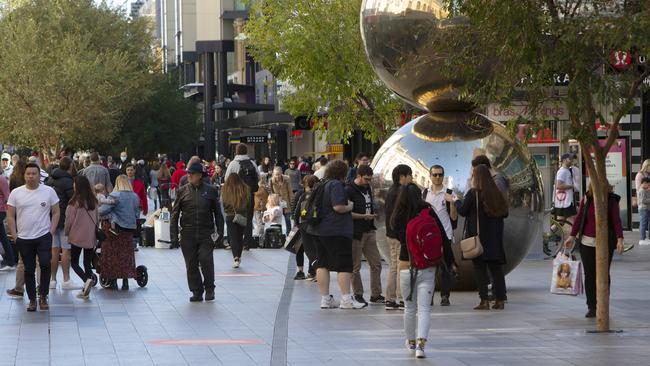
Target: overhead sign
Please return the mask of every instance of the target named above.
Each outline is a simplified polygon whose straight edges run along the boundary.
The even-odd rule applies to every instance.
[[[242,143],[248,144],[267,143],[268,141],[268,137],[266,136],[243,136],[240,138]]]
[[[487,106],[487,117],[492,120],[502,122],[512,120],[520,117],[526,120],[532,119],[530,107],[527,103],[517,103],[507,107],[502,107],[500,104],[494,103]],[[543,118],[545,120],[569,120],[569,116],[568,109],[564,103],[547,103],[540,108],[537,112],[539,117]]]

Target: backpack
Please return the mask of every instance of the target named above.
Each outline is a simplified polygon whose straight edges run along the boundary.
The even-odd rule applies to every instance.
[[[258,174],[253,163],[248,159],[239,161],[240,168],[238,174],[242,179],[246,183],[250,189],[251,193],[257,192],[259,187],[258,178]]]
[[[321,222],[323,218],[322,216],[323,206],[322,202],[326,184],[330,181],[328,180],[323,180],[316,184],[311,192],[310,197],[305,201],[307,202],[305,207],[306,213],[304,217],[304,222],[312,226],[317,226]]]
[[[309,199],[311,196],[312,191],[307,192],[303,193],[303,197],[301,197],[299,207],[297,208],[299,211],[299,215],[297,216],[299,216],[302,222],[307,215],[307,206]]]
[[[445,235],[436,221],[431,215],[431,208],[427,207],[422,210],[419,214],[408,222],[406,232],[406,242],[410,257],[412,266],[416,269],[425,269],[439,264],[443,256],[443,235]]]

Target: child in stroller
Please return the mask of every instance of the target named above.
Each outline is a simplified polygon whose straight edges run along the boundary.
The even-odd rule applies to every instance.
[[[263,215],[262,219],[265,225],[265,229],[263,245],[264,248],[282,248],[285,240],[282,229],[283,212],[280,206],[280,196],[277,194],[271,194],[268,198],[266,208],[267,208]]]

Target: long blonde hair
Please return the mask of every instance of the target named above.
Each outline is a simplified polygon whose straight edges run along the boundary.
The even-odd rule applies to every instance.
[[[158,172],[158,179],[163,179],[170,178],[171,176],[169,169],[165,163],[161,164],[160,169]]]
[[[248,187],[240,177],[238,174],[230,174],[221,189],[221,195],[223,204],[235,208],[245,207],[250,199],[250,191]]]
[[[132,193],[133,189],[131,183],[130,183],[128,178],[126,175],[122,174],[123,175],[119,175],[116,179],[114,191],[131,191]]]
[[[650,173],[650,159],[646,159],[643,163],[641,168],[640,171],[646,174]]]

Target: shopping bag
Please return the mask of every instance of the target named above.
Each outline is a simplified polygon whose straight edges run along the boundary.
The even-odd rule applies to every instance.
[[[287,236],[284,247],[284,249],[294,254],[296,254],[302,245],[302,241],[300,239],[301,235],[298,227],[294,226]]]
[[[550,291],[551,293],[556,294],[576,296],[582,293],[583,289],[582,276],[582,266],[581,261],[573,260],[563,253],[558,253],[553,262],[553,270]]]

